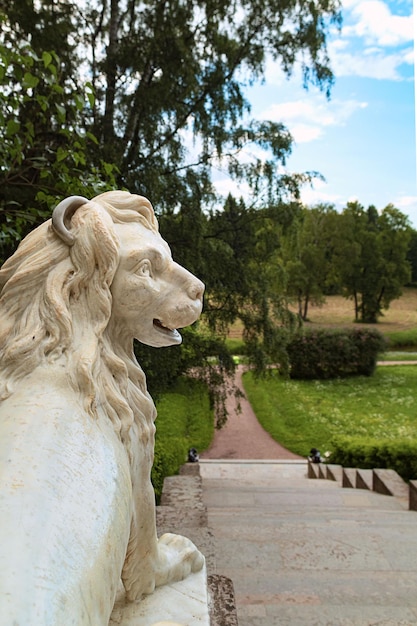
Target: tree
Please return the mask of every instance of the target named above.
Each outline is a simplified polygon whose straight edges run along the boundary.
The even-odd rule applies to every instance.
[[[50,216],[51,208],[68,194],[94,195],[114,182],[113,172],[115,168],[99,159],[96,165],[88,160],[89,144],[98,145],[95,136],[83,128],[83,111],[87,103],[92,101],[93,95],[88,84],[81,90],[67,85],[61,72],[61,60],[54,51],[44,50],[39,56],[28,41],[17,36],[17,31],[12,31],[4,17],[0,15],[1,34],[0,45],[0,225],[0,258],[5,259],[13,250],[20,239],[31,228]]]
[[[382,257],[384,260],[384,271],[380,283],[380,290],[377,300],[378,311],[389,308],[390,302],[399,297],[402,293],[402,287],[410,281],[411,277],[411,267],[407,257],[412,231],[408,217],[401,212],[392,204],[388,204],[382,211],[378,219],[380,248]]]
[[[276,257],[282,221],[291,221],[299,206],[287,205],[262,210],[246,206],[242,199],[238,200],[229,195],[223,208],[212,211],[201,220],[193,222],[193,213],[182,211],[174,215],[163,215],[160,219],[161,230],[165,229],[167,220],[170,224],[171,244],[175,258],[192,269],[205,281],[206,287],[203,321],[198,332],[200,343],[187,330],[187,342],[193,346],[189,356],[192,360],[182,363],[183,372],[190,363],[195,366],[203,360],[206,376],[210,381],[210,387],[218,385],[224,374],[234,370],[234,363],[224,344],[230,324],[239,319],[242,324],[247,356],[258,373],[264,371],[267,364],[272,362],[281,364],[283,371],[287,362],[285,350],[290,331],[296,324],[295,316],[290,312],[286,297],[277,278]],[[157,361],[164,357],[153,350],[145,350],[140,347],[141,360],[145,354],[148,360],[145,370],[157,372],[159,368]],[[186,224],[188,218],[195,224],[194,232],[190,229],[193,224]],[[213,369],[213,355],[218,357]],[[171,363],[170,372],[176,367]]]
[[[411,283],[414,287],[417,283],[417,230],[413,229],[410,236],[410,242],[408,251],[407,256],[407,260],[409,261],[411,268]]]
[[[344,295],[354,300],[356,322],[376,323],[385,309],[389,308],[390,302],[401,295],[403,285],[409,281],[411,275],[407,254],[411,231],[408,218],[391,204],[384,208],[380,214],[374,206],[365,208],[356,201],[347,205],[339,219],[340,224],[338,245],[335,255],[338,272]]]
[[[282,218],[288,219],[288,214],[295,215],[299,208],[296,204],[284,206],[280,205],[261,210],[245,206],[243,200],[238,201],[229,195],[223,211],[218,211],[211,215],[208,224],[208,244],[213,250],[205,256],[210,260],[209,274],[214,280],[208,282],[208,295],[206,303],[210,316],[213,329],[218,333],[219,323],[227,324],[239,318],[242,323],[247,352],[257,373],[261,373],[269,362],[279,363],[284,371],[287,361],[285,347],[289,336],[287,332],[294,328],[296,320],[288,307],[288,302],[282,287],[282,280],[277,280],[277,269],[276,258],[280,243],[280,233],[282,229]]]
[[[278,350],[278,338],[287,315],[285,299],[274,293],[273,302],[266,291],[273,288],[270,275],[263,273],[262,258],[272,258],[264,247],[274,236],[272,210],[284,220],[286,201],[296,199],[301,185],[312,178],[310,173],[290,175],[281,168],[291,151],[292,138],[283,124],[252,120],[244,88],[263,78],[267,59],[275,59],[289,77],[296,64],[301,64],[305,86],[315,83],[328,93],[333,81],[326,49],[329,25],[340,21],[339,0],[240,0],[229,2],[222,0],[115,0],[77,4],[68,0],[8,0],[4,5],[9,24],[2,34],[15,33],[19,41],[30,41],[36,56],[40,59],[53,38],[59,48],[62,85],[70,109],[71,98],[84,90],[86,76],[92,89],[83,105],[75,101],[76,113],[68,129],[75,128],[85,139],[85,162],[98,170],[110,162],[117,165],[116,185],[149,197],[157,210],[163,235],[171,245],[175,256],[207,283],[207,327],[220,329],[239,317],[244,320],[246,337],[261,361]],[[230,260],[232,242],[226,241],[218,227],[221,203],[216,197],[212,183],[212,166],[226,169],[233,178],[245,180],[251,188],[252,196],[247,220],[240,216],[251,246],[245,279],[239,282],[219,264]],[[248,162],[240,158],[241,151],[252,144],[263,149],[263,156]],[[269,222],[264,218],[253,238],[254,206],[270,211]],[[59,145],[53,143],[50,153],[56,158]],[[51,115],[65,102],[52,104]],[[233,221],[231,209],[223,219]],[[264,333],[261,343],[256,338],[256,332]],[[220,302],[232,305],[219,307]]]
[[[289,297],[295,297],[298,305],[298,315],[305,322],[308,318],[308,311],[310,303],[317,305],[323,304],[325,298],[324,294],[331,277],[334,240],[337,214],[334,206],[322,204],[311,208],[304,208],[294,226],[287,235],[283,237],[282,256],[286,274],[286,292]]]
[[[289,187],[294,192],[299,181],[279,173],[277,165],[284,161],[291,148],[291,136],[280,123],[249,121],[246,125],[241,121],[251,110],[244,93],[245,85],[261,79],[269,56],[276,59],[289,76],[296,62],[301,62],[305,84],[315,82],[328,92],[333,80],[326,53],[326,39],[329,23],[340,21],[338,0],[301,0],[284,3],[277,0],[241,0],[234,2],[207,0],[198,3],[181,0],[114,0],[102,3],[88,3],[81,10],[75,3],[50,0],[39,5],[32,0],[16,0],[8,3],[10,20],[19,25],[24,35],[35,37],[38,55],[46,45],[51,28],[60,33],[65,66],[74,84],[79,84],[81,73],[74,70],[77,64],[90,79],[96,98],[89,112],[88,128],[98,137],[102,159],[117,164],[120,172],[117,184],[148,196],[161,211],[172,212],[192,201],[197,180],[200,194],[208,201],[211,193],[210,176],[212,163],[224,162],[232,176],[245,177],[257,195],[264,189],[268,197],[280,195]],[[270,150],[270,159],[243,163],[238,158],[238,152],[252,142]],[[192,155],[188,150],[192,136],[196,141]]]

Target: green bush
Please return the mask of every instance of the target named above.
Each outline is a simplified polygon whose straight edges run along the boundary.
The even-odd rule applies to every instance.
[[[163,484],[165,477],[177,474],[180,467],[186,462],[188,449],[190,447],[186,438],[177,437],[167,440],[162,438],[155,441],[155,446],[154,463],[152,469],[151,477],[154,488],[157,501],[159,501],[162,492]]]
[[[327,379],[357,375],[372,375],[376,366],[378,354],[386,349],[386,342],[379,331],[372,329],[364,329],[360,328],[331,331],[323,329],[304,331],[298,333],[293,337],[288,346],[288,351],[290,366],[290,376],[294,379]]]
[[[335,438],[332,443],[332,451],[329,460],[330,463],[339,464],[345,467],[353,467],[366,469],[383,468],[393,469],[406,481],[417,478],[417,442],[406,439],[389,440],[373,439],[365,440],[361,438],[344,436]]]
[[[164,477],[177,474],[181,465],[187,461],[188,450],[193,447],[200,452],[206,449],[210,444],[214,431],[214,419],[207,387],[200,381],[184,377],[179,379],[171,391],[163,394],[156,403],[158,414],[156,422],[155,454],[151,477],[157,501],[159,501],[162,491]]]

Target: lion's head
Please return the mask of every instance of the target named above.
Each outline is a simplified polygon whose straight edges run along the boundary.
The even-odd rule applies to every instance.
[[[153,346],[166,346],[181,343],[181,337],[177,329],[192,323],[197,319],[201,311],[204,286],[198,279],[173,261],[169,248],[158,232],[158,226],[151,204],[145,198],[125,192],[106,192],[90,201],[77,200],[72,207],[70,199],[59,205],[53,219],[44,223],[25,238],[15,253],[0,269],[0,398],[8,398],[17,382],[39,366],[65,360],[71,385],[83,396],[86,409],[94,416],[99,405],[104,406],[116,429],[125,433],[133,419],[133,415],[147,396],[144,376],[133,354],[132,338]]]

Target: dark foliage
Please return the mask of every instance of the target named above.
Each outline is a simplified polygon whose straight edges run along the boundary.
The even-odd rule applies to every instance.
[[[372,375],[376,367],[377,355],[386,348],[385,340],[377,330],[360,329],[332,331],[321,329],[319,330],[301,332],[294,336],[288,346],[288,350],[290,365],[290,377],[296,379],[326,379],[356,375]]]
[[[417,442],[404,439],[402,440],[365,439],[358,437],[350,437],[349,436],[336,438],[333,443],[333,448],[329,462],[347,467],[353,467],[367,469],[381,468],[393,469],[406,481],[417,478]]]

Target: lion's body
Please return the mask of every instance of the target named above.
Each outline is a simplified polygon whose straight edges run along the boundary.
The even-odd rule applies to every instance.
[[[14,619],[1,623],[34,626],[105,624],[112,609],[129,538],[132,509],[132,491],[128,461],[123,447],[106,417],[93,421],[87,418],[81,403],[65,387],[65,374],[57,376],[55,369],[40,368],[25,380],[25,384],[0,406],[0,442],[2,507],[0,557],[1,620]]]
[[[0,272],[0,471],[1,478],[0,525],[0,613],[5,623],[29,626],[107,625],[121,576],[129,599],[136,600],[156,586],[180,578],[202,567],[202,557],[188,539],[170,535],[157,540],[153,492],[149,477],[153,459],[155,407],[146,389],[145,377],[132,352],[132,338],[157,346],[178,344],[178,333],[172,329],[192,323],[201,311],[202,284],[172,261],[168,247],[159,235],[151,206],[145,199],[122,192],[111,192],[78,209],[71,224],[76,240],[71,248],[60,240],[47,222],[30,234]]]

